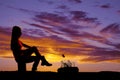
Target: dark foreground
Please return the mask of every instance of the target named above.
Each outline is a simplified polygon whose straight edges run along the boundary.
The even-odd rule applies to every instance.
[[[49,72],[29,72],[31,71],[23,72],[11,71],[13,72],[5,71],[2,72],[1,70],[0,75],[0,80],[120,80],[120,72],[105,72],[107,71],[101,72],[84,72],[72,73],[68,72],[70,73],[63,73]]]

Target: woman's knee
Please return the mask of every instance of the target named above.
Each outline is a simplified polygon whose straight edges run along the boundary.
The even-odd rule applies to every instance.
[[[38,48],[34,46],[31,48],[36,49]]]
[[[36,51],[37,49],[38,48],[34,46],[32,47],[31,47],[33,51]]]

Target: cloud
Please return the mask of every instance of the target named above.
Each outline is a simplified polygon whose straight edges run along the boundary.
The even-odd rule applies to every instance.
[[[41,28],[43,28],[43,29],[48,31],[49,32],[53,32],[51,33],[55,34],[53,33],[58,34],[72,36],[80,36],[80,29],[85,28],[87,28],[87,25],[86,27],[82,25],[79,24],[79,25],[76,23],[74,23],[72,22],[77,20],[78,21],[80,20],[84,22],[88,22],[92,23],[97,22],[96,20],[98,19],[94,18],[91,18],[87,17],[85,12],[79,11],[70,11],[70,14],[72,15],[68,16],[62,15],[58,13],[54,13],[42,12],[38,14],[37,14],[31,19],[36,22],[37,22],[37,24],[35,23],[28,24],[30,25]],[[90,27],[89,25],[88,27]]]
[[[94,34],[89,33],[87,32],[83,32],[81,35],[82,38],[86,38],[98,41],[102,42],[106,39],[104,37]]]
[[[106,9],[112,8],[111,7],[111,5],[109,4],[103,4],[105,5],[101,5],[100,7]]]
[[[109,25],[102,29],[100,32],[110,43],[119,43],[120,37],[119,39],[120,35],[120,25],[117,23],[113,23]]]
[[[111,61],[112,62],[113,61],[120,62],[119,58],[120,60],[120,53],[119,55],[120,51],[118,51],[114,50],[110,51],[103,49],[98,49],[90,53],[89,57],[83,59],[80,61],[86,61],[90,62],[88,61],[92,62],[96,62],[109,61],[107,62]]]
[[[54,51],[57,52],[54,54],[65,54],[69,55],[84,56],[90,56],[87,58],[85,58],[81,61],[89,61],[98,62],[110,60],[116,60],[118,59],[115,55],[115,59],[113,56],[112,58],[112,48],[109,49],[109,47],[107,48],[104,47],[104,48],[99,47],[93,44],[94,45],[92,45],[85,41],[81,42],[80,42],[82,38],[83,39],[87,39],[86,38],[97,42],[98,43],[104,44],[101,46],[105,46],[107,41],[107,39],[105,37],[99,36],[85,32],[80,32],[78,31],[84,27],[75,25],[75,28],[72,23],[70,24],[69,25],[65,18],[64,20],[63,18],[63,21],[65,20],[66,22],[67,23],[59,21],[58,18],[60,17],[56,17],[54,14],[54,16],[57,18],[51,18],[50,14],[49,17],[45,15],[43,16],[40,15],[36,17],[39,20],[43,20],[47,23],[46,24],[45,23],[43,27],[43,23],[41,24],[40,22],[39,24],[33,23],[28,23],[26,24],[31,25],[40,29],[43,29],[45,31],[49,31],[47,32],[54,33],[50,35],[52,36],[46,37],[48,36],[44,36],[38,40],[42,42],[40,42],[40,44],[43,43],[42,40],[45,43],[43,47],[49,47],[49,48],[45,48],[43,49],[47,49],[42,52],[47,51],[47,53],[51,53],[52,52],[48,49],[50,48]],[[52,24],[52,26],[49,23],[57,21],[58,20],[58,23],[62,23],[63,24],[67,26],[53,26],[55,24]],[[71,38],[78,37],[78,38],[80,41],[77,41],[77,42],[73,39],[69,41],[69,40],[65,38],[67,37]],[[109,58],[105,58],[101,56],[109,56]],[[64,37],[64,38],[60,36],[58,38],[58,35],[63,35]],[[80,18],[85,17],[84,15],[82,16],[80,16]],[[111,52],[107,51],[107,49],[111,50]],[[108,46],[114,46],[109,44],[108,44]],[[99,54],[102,53],[102,50],[104,54]],[[52,35],[54,34],[54,36]],[[114,54],[116,54],[115,52]],[[53,17],[53,14],[52,16]],[[57,20],[54,20],[55,19]],[[107,54],[109,55],[106,55]]]
[[[101,34],[104,35],[105,38],[111,43],[119,43],[120,37],[120,24],[114,23],[112,24],[111,24],[107,26],[100,31]]]
[[[86,22],[86,24],[91,23],[98,24],[99,22],[98,23],[97,18],[88,17],[86,12],[80,11],[75,11],[66,10],[67,9],[68,9],[68,6],[66,5],[61,4],[61,6],[56,7],[58,8],[65,9],[66,11],[67,12],[61,11],[63,10],[58,11],[54,10],[54,13],[46,12],[37,11],[31,10],[21,8],[17,8],[10,6],[6,6],[9,8],[10,8],[21,11],[25,13],[31,14],[35,16],[31,19],[37,22],[40,22],[44,24],[48,24],[52,26],[57,26],[66,25],[72,23],[73,21],[82,22]],[[72,0],[78,2],[81,0]]]
[[[41,13],[39,11],[29,10],[30,9],[19,8],[7,5],[6,7],[10,8],[11,9],[20,11],[25,13],[35,15],[33,14]]]
[[[44,3],[48,3],[50,5],[55,3],[55,1],[46,0],[42,1],[44,0],[38,0],[41,4],[43,2]]]
[[[86,31],[84,31],[84,29],[93,31],[93,27],[91,27],[88,23],[98,24],[98,19],[93,17],[89,17],[87,12],[82,11],[78,10],[72,10],[68,5],[62,4],[60,2],[59,6],[58,4],[55,4],[53,12],[44,12],[31,10],[23,8],[19,8],[8,6],[10,8],[23,12],[23,13],[32,14],[32,17],[30,18],[32,21],[33,22],[25,21],[21,21],[25,24],[32,26],[32,28],[25,28],[21,31],[23,31],[23,36],[21,40],[26,43],[32,46],[37,46],[41,54],[63,54],[75,56],[87,56],[81,61],[87,62],[92,61],[90,62],[95,62],[110,61],[115,60],[118,62],[120,62],[116,60],[119,60],[120,56],[118,53],[120,53],[117,49],[119,48],[119,45],[113,44],[107,44],[111,42],[110,41],[104,34],[108,33],[113,34],[119,34],[120,30],[119,32],[118,25],[116,24],[112,24],[108,26],[102,30],[100,32],[101,35],[97,35],[94,33],[90,33]],[[2,43],[0,47],[0,49],[4,49],[3,51],[9,50],[9,45],[11,29],[6,29],[2,27],[0,27],[0,36],[3,38],[0,38],[0,39]],[[67,0],[70,4],[74,3],[77,4],[82,2],[82,0]],[[42,0],[38,0],[41,2],[44,2],[51,5],[52,4],[53,4],[58,1],[54,1],[47,0],[47,2]],[[99,6],[102,8],[107,8],[105,9],[111,8],[111,5],[107,4]],[[85,21],[86,25],[80,23]],[[95,45],[99,43],[100,45]],[[101,45],[105,47],[100,47]]]
[[[79,19],[87,17],[86,16],[86,12],[80,11],[72,11],[70,12],[72,16],[73,15],[72,19]]]
[[[67,10],[71,9],[67,6],[62,4],[63,5],[58,6],[57,9],[62,9]]]
[[[97,22],[97,18],[92,18],[88,17],[86,12],[80,11],[70,11],[71,17],[72,15],[72,20],[78,21],[91,22],[92,23]]]
[[[6,26],[0,26],[0,33],[4,34],[11,35],[11,31],[12,29]]]
[[[100,31],[103,33],[107,33],[116,34],[120,34],[120,24],[114,23],[109,25]]]
[[[61,34],[61,33],[56,31],[56,30],[53,29],[55,28],[50,28],[49,26],[45,26],[38,24],[33,23],[29,23],[24,21],[24,23],[25,23],[32,26],[39,28],[39,31],[37,28],[35,31],[29,30],[31,33],[31,34],[35,34],[34,33],[44,37],[45,36],[47,36],[47,33],[52,34]]]
[[[66,54],[66,56],[70,56],[68,55],[75,56],[87,56],[81,59],[78,59],[84,62],[90,62],[88,61],[94,62],[111,61],[119,62],[120,55],[120,51],[116,50],[112,49],[114,50],[107,48],[102,48],[91,45],[87,44],[89,43],[83,42],[78,42],[65,39],[67,38],[56,36],[58,35],[53,35],[49,36],[36,37],[30,36],[32,37],[27,36],[23,37],[22,41],[30,45],[34,45],[38,47],[38,48],[42,55],[43,54],[53,54],[57,55]],[[4,32],[5,32],[6,29],[1,27],[0,27],[1,28],[0,30],[2,31],[4,31],[0,33],[1,36],[3,36],[3,34],[2,33],[4,33],[4,35],[5,36],[0,39],[2,39],[2,43],[0,47],[4,50],[1,51],[5,53],[8,53],[4,51],[10,51],[9,45],[10,43],[9,44],[10,39],[10,35],[8,36]],[[92,35],[94,34],[90,34],[86,32],[86,33],[81,34],[79,37],[81,39],[87,38],[93,40],[100,41],[104,44],[105,44],[104,41],[105,39],[103,37]],[[49,31],[49,27],[46,26],[42,27],[39,25],[35,25],[33,26],[37,26],[38,29],[29,29],[23,30],[23,33],[28,33],[30,32],[32,34],[37,34],[41,35],[40,29],[38,28],[41,28],[46,30],[48,29]],[[69,33],[71,31],[66,31],[68,30],[64,31]],[[4,44],[3,41],[3,40],[5,40]],[[3,56],[3,55],[4,54],[0,55]],[[31,25],[30,23],[29,25]],[[9,30],[11,30],[10,28]],[[10,33],[10,31],[8,32]],[[52,30],[51,32],[53,32]],[[56,34],[58,34],[57,32]],[[27,32],[24,32],[25,31]],[[119,48],[119,45],[118,46]]]
[[[120,42],[119,44],[115,44],[114,46],[119,49],[120,49]]]
[[[67,0],[70,2],[78,3],[82,3],[82,0]]]
[[[66,16],[55,14],[57,13],[50,13],[46,12],[42,12],[38,15],[35,15],[35,19],[39,21],[39,20],[43,19],[43,20],[51,22],[50,21],[52,22],[65,23],[69,22],[69,20]]]
[[[50,0],[52,1],[48,0],[43,0],[45,1],[41,0],[37,0],[41,3],[42,2],[50,4],[49,5],[57,3],[57,1],[56,1],[52,0],[54,1]],[[71,3],[69,2],[74,3],[82,3],[82,1],[80,0],[67,0],[67,2],[68,2]]]
[[[120,14],[120,10],[118,10],[117,13]]]
[[[1,26],[0,27],[0,52],[1,54],[0,55],[8,54],[8,53],[10,50],[10,40],[11,32],[11,28],[6,27],[8,28]]]
[[[78,51],[80,52],[78,52],[79,56],[87,56],[81,60],[80,58],[80,61],[87,62],[96,62],[109,61],[114,62],[112,61],[120,63],[118,62],[120,62],[119,57],[120,59],[120,55],[119,52],[120,54],[119,44],[113,44],[115,43],[110,44],[111,40],[110,42],[106,37],[105,38],[103,34],[103,37],[99,36],[96,36],[92,34],[87,33],[83,33],[80,37],[82,38],[80,39],[90,39],[94,41],[96,41],[102,44],[103,44],[104,47],[98,47],[101,45],[96,46],[95,43],[91,42],[91,44],[87,43],[85,40],[84,45],[85,46],[80,47]],[[106,45],[111,46],[112,47],[108,47],[106,46],[106,49],[105,46]],[[82,50],[80,49],[84,49]],[[87,50],[88,48],[88,52]],[[84,50],[85,49],[85,52]]]
[[[71,24],[70,21],[72,21],[68,19],[68,17],[56,14],[50,13],[45,13],[47,12],[43,13],[42,13],[38,15],[35,15],[34,19],[33,17],[32,19],[37,22],[39,22],[39,24],[26,22],[24,20],[24,24],[25,23],[32,26],[38,27],[44,30],[45,31],[49,32],[50,33],[64,35],[74,35],[79,36],[79,32],[78,29],[82,27],[80,26]]]

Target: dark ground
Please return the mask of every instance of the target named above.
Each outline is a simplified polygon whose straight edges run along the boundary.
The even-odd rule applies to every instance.
[[[71,73],[73,72],[69,73],[71,72],[67,73],[63,73],[51,72],[33,72],[29,71],[25,72],[9,71],[1,71],[0,74],[0,80],[120,80],[120,72],[111,72],[107,71],[99,72],[85,72]]]

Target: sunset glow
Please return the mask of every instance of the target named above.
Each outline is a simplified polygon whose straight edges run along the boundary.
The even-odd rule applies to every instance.
[[[53,66],[49,67],[41,66],[41,64],[38,68],[38,71],[55,71],[56,73],[57,69],[61,66],[61,61],[68,60],[72,62],[83,72],[109,71],[120,71],[120,32],[120,0],[1,0],[0,3],[0,58],[0,71],[13,71],[17,70],[17,66],[15,61],[11,50],[10,49],[10,43],[11,37],[12,27],[16,25],[21,27],[22,31],[22,35],[20,39],[22,42],[31,46],[36,46],[41,54],[45,56],[47,60],[53,64]],[[28,64],[27,65],[27,70],[31,70],[32,63]],[[65,57],[62,56],[64,53]],[[5,67],[7,66],[8,68]]]

